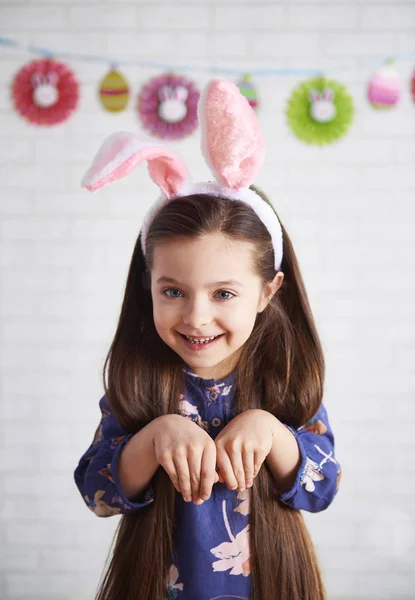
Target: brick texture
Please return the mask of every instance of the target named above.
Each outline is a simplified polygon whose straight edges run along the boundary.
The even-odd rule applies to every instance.
[[[415,597],[414,425],[415,363],[414,325],[415,209],[415,113],[408,86],[413,66],[408,60],[397,63],[404,82],[402,99],[395,111],[374,111],[366,101],[366,85],[378,59],[415,51],[415,2],[402,0],[281,0],[163,0],[0,0],[1,35],[55,49],[125,59],[152,60],[170,65],[195,64],[201,69],[189,74],[202,87],[211,76],[202,68],[221,64],[237,66],[242,71],[263,67],[344,68],[332,76],[348,86],[356,104],[356,120],[346,138],[324,149],[305,145],[290,134],[283,115],[287,99],[300,77],[256,77],[263,105],[260,114],[267,145],[267,160],[257,183],[270,195],[294,243],[326,355],[327,367],[325,398],[336,437],[338,458],[345,468],[341,490],[333,505],[324,513],[306,516],[321,562],[330,600],[408,600]],[[116,116],[103,112],[96,100],[97,86],[108,64],[68,61],[82,83],[80,108],[66,123],[54,128],[33,128],[15,113],[10,97],[10,83],[17,70],[34,56],[0,46],[0,455],[0,599],[5,600],[92,600],[119,517],[98,519],[85,507],[72,480],[73,469],[91,441],[99,418],[98,401],[102,394],[101,368],[115,329],[131,253],[145,210],[158,194],[144,169],[93,196],[80,189],[80,179],[103,138],[116,129],[137,129],[135,102],[140,85],[158,72],[149,68],[121,67],[132,84],[133,97],[127,111]],[[200,155],[198,135],[177,144],[195,179],[209,179],[208,170]]]

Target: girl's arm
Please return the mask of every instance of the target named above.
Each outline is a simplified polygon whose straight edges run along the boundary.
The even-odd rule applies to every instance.
[[[151,479],[159,466],[156,462],[152,442],[151,423],[135,435],[127,433],[120,425],[109,407],[105,396],[99,401],[102,417],[91,445],[81,458],[74,474],[76,484],[86,504],[98,516],[105,517],[130,512],[146,506],[154,500],[154,495],[151,486]],[[141,456],[138,464],[136,456]]]
[[[274,437],[272,448],[266,460],[277,485],[279,499],[293,508],[305,510],[311,512],[318,512],[327,508],[333,500],[337,492],[341,475],[341,467],[335,458],[334,451],[334,437],[329,423],[326,409],[322,404],[315,417],[298,429],[287,426],[279,422]]]

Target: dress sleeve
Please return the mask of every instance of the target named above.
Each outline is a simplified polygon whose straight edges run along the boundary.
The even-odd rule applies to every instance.
[[[334,437],[328,419],[327,412],[323,404],[313,418],[298,429],[285,425],[294,435],[297,441],[301,456],[301,463],[293,486],[290,490],[279,495],[279,500],[293,508],[313,512],[319,512],[326,509],[330,505],[338,491],[342,472],[341,467],[335,457],[334,450]]]
[[[91,445],[81,458],[74,474],[75,482],[88,508],[98,516],[107,517],[117,514],[124,514],[142,508],[154,501],[154,494],[151,485],[132,501],[125,496],[119,480],[118,471],[118,461],[123,447],[134,436],[123,429],[110,409],[106,396],[104,396],[99,403],[102,416]]]

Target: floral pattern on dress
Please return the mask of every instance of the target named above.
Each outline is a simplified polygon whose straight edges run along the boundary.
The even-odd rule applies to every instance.
[[[190,420],[195,423],[207,432],[209,429],[209,425],[207,421],[203,421],[199,413],[198,408],[186,400],[180,400],[178,409],[177,413],[184,417],[188,418]]]
[[[220,484],[215,484],[210,500],[197,507],[191,503],[177,502],[175,507],[176,527],[171,566],[166,583],[167,600],[248,600],[250,593],[251,558],[249,544],[249,532],[251,489],[237,493]],[[75,472],[75,482],[86,505],[98,518],[140,511],[156,500],[156,495],[151,485],[134,499],[125,496],[118,477],[118,463],[122,448],[134,434],[124,429],[110,408],[108,400],[105,395],[100,401],[101,419],[92,443],[81,458]],[[276,490],[275,499],[283,502],[294,509],[316,512],[326,509],[333,500],[341,478],[341,468],[334,455],[334,436],[323,404],[313,418],[298,429],[286,425],[298,441],[304,467],[298,470],[292,489],[282,493]],[[184,393],[178,398],[180,413],[203,428],[213,439],[219,428],[212,424],[217,418],[223,427],[234,417],[232,377],[228,377],[221,382],[203,379],[189,373],[190,377],[186,376]],[[220,395],[216,401],[207,402],[206,388],[214,392],[218,387]]]
[[[321,481],[325,479],[324,475],[321,471],[319,464],[307,457],[306,465],[301,476],[301,483],[305,488],[307,492],[314,492],[315,488],[315,481]]]
[[[170,567],[167,586],[167,593],[166,600],[172,600],[178,598],[178,590],[183,591],[184,587],[184,583],[177,583],[179,577],[179,573],[177,568],[174,564]]]
[[[234,510],[234,512],[238,512],[243,515],[246,516],[250,514],[251,500],[251,489],[247,488],[246,490],[237,494],[237,499],[241,501],[238,506]]]
[[[322,435],[327,432],[327,428],[323,422],[319,419],[315,418],[313,418],[304,425],[299,428],[298,431],[302,430],[306,430],[311,432],[317,435]]]
[[[242,575],[246,577],[250,575],[251,571],[250,540],[250,526],[249,524],[235,536],[232,533],[226,511],[226,500],[222,500],[222,508],[223,518],[228,535],[231,541],[225,541],[210,550],[215,557],[220,559],[212,564],[213,572],[219,572],[231,569],[229,575]]]
[[[318,446],[319,445],[314,444],[315,449],[323,456],[323,459],[318,463],[312,460],[308,456],[301,478],[301,482],[305,487],[306,491],[311,492],[315,492],[315,481],[321,481],[325,479],[325,476],[323,472],[323,467],[325,463],[330,462],[334,463],[337,467],[337,462],[333,455],[333,451],[327,453]]]
[[[112,516],[121,513],[121,509],[116,507],[110,506],[100,499],[105,495],[105,490],[97,490],[94,496],[94,498],[92,501],[88,496],[84,496],[85,501],[89,509],[97,515],[97,516],[106,517]]]
[[[102,476],[107,478],[113,483],[115,483],[114,479],[111,472],[111,464],[107,464],[106,467],[103,468],[98,471],[98,473]]]

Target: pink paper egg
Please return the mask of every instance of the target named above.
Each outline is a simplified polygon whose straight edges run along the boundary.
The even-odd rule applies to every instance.
[[[399,75],[390,64],[384,66],[376,72],[369,84],[368,89],[368,98],[373,107],[377,109],[389,109],[397,105],[399,101],[401,93],[401,81]]]

